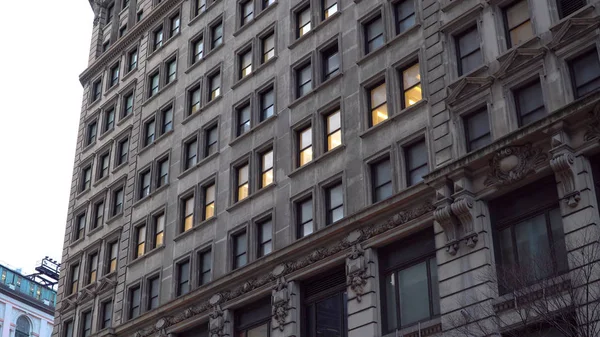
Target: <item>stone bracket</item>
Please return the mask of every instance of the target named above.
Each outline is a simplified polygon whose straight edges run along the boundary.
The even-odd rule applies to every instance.
[[[209,315],[209,329],[210,337],[223,337],[230,336],[229,330],[231,323],[230,314],[230,310],[222,310],[222,309],[219,303],[218,303],[213,306],[211,311]]]
[[[464,237],[466,244],[469,248],[473,248],[476,246],[478,239],[478,235],[475,230],[474,225],[475,216],[474,211],[474,201],[472,197],[467,195],[457,198],[450,206],[453,214],[457,217],[461,224]]]
[[[273,328],[278,328],[280,331],[284,331],[284,329],[291,305],[290,302],[291,300],[290,291],[288,288],[288,284],[284,276],[278,278],[276,283],[272,290],[272,306]]]
[[[569,207],[576,207],[581,199],[580,193],[576,187],[576,173],[574,165],[575,158],[572,152],[567,150],[558,153],[554,155],[550,162],[550,165],[560,182],[561,189],[563,198]]]
[[[447,241],[446,246],[446,250],[450,255],[454,255],[457,253],[459,245],[458,236],[458,223],[455,217],[452,212],[450,205],[445,205],[437,208],[433,213],[434,220],[438,222],[443,229],[446,235]]]
[[[357,302],[361,302],[365,287],[369,276],[366,256],[365,251],[360,243],[359,243],[352,246],[351,251],[347,254],[346,261],[347,284],[356,295]]]

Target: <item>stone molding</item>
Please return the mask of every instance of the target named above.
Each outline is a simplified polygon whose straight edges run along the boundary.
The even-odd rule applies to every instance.
[[[446,205],[437,208],[434,212],[434,219],[441,226],[443,230],[446,235],[447,242],[446,243],[446,251],[451,255],[456,255],[459,247],[458,235],[458,224],[455,217],[452,212],[451,205]]]
[[[461,196],[454,201],[450,206],[452,212],[458,219],[462,227],[466,244],[470,248],[474,248],[478,241],[478,235],[475,231],[474,224],[475,217],[474,212],[474,199],[470,196]]]
[[[502,56],[498,60],[500,63],[500,68],[494,75],[494,77],[502,80],[535,63],[542,60],[546,53],[546,48],[542,47],[538,48],[525,48],[518,48],[507,54]]]
[[[493,77],[489,76],[484,77],[466,77],[448,86],[450,93],[446,99],[447,104],[450,106],[454,106],[462,102],[462,100],[468,96],[471,97],[476,94],[486,89],[490,88],[493,82]]]
[[[490,159],[489,163],[490,171],[485,182],[485,186],[505,186],[510,185],[519,181],[534,173],[536,167],[547,160],[548,155],[542,152],[542,149],[538,147],[533,147],[531,143],[521,145],[508,146],[497,151],[494,156]]]
[[[286,321],[291,307],[290,303],[291,299],[290,293],[288,288],[288,284],[284,276],[280,276],[277,280],[275,285],[272,291],[272,306],[273,328],[277,328],[283,332],[285,327]]]
[[[364,293],[364,289],[367,283],[367,279],[369,278],[367,262],[365,251],[360,243],[353,245],[350,252],[346,255],[346,263],[347,285],[356,295],[357,302],[362,302],[362,297]]]
[[[574,42],[579,41],[582,37],[591,32],[599,26],[600,26],[600,17],[596,16],[592,17],[572,17],[551,28],[554,36],[552,40],[548,45],[550,49],[555,50],[560,49]],[[586,10],[579,15],[585,15]]]

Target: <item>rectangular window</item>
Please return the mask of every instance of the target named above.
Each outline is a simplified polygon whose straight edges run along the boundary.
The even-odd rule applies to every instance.
[[[137,13],[136,18],[136,22],[140,22],[142,20],[143,16],[143,10],[139,10]]]
[[[384,25],[382,17],[379,16],[366,23],[364,28],[365,30],[365,54],[368,54],[384,45]]]
[[[102,90],[102,84],[101,80],[97,80],[99,81],[94,82],[92,88],[93,92],[92,93],[92,102],[94,102],[98,100],[100,98]]]
[[[299,38],[303,36],[308,33],[311,29],[311,16],[310,7],[307,7],[300,11],[296,14],[297,26],[297,36],[295,37]]]
[[[372,194],[373,202],[375,203],[386,199],[392,196],[393,191],[392,178],[392,168],[390,159],[391,158],[387,157],[375,163],[371,164]]]
[[[150,75],[149,79],[150,79],[149,97],[151,97],[158,93],[159,92],[160,80],[159,72],[157,70],[157,72],[151,75]]]
[[[77,225],[74,238],[74,241],[83,238],[85,232],[86,222],[86,213],[83,213],[77,216],[76,223]]]
[[[240,55],[239,56],[239,78],[243,78],[251,74],[252,72],[252,50],[247,50],[247,51]]]
[[[297,232],[298,238],[302,238],[313,233],[314,229],[313,218],[313,202],[311,197],[299,201],[296,204]]]
[[[97,134],[97,124],[95,121],[88,124],[87,131],[87,136],[86,145],[89,145],[95,142]]]
[[[464,122],[467,146],[467,153],[483,147],[491,143],[491,136],[487,109],[484,108],[465,117]]]
[[[218,149],[218,129],[216,125],[214,126],[209,128],[206,132],[205,154],[205,158],[211,155],[216,153]]]
[[[115,113],[115,109],[116,108],[112,107],[105,111],[104,126],[104,132],[111,130],[114,128]]]
[[[254,4],[252,0],[248,1],[247,1],[240,4],[241,14],[241,20],[240,25],[243,26],[248,23],[253,19]]]
[[[341,114],[340,110],[338,110],[326,116],[325,115],[326,125],[326,151],[330,151],[339,146],[342,145],[341,124]]]
[[[249,193],[249,164],[245,164],[240,166],[235,169],[236,173],[236,181],[237,189],[236,188],[235,202],[240,201],[248,197]]]
[[[108,253],[109,251],[108,258],[108,264],[107,273],[111,273],[116,271],[118,255],[118,242],[113,242],[108,245]]]
[[[115,216],[122,213],[123,211],[124,194],[124,190],[123,187],[119,188],[113,192],[113,214],[111,215]]]
[[[155,31],[154,31],[153,35],[154,43],[154,50],[156,50],[162,46],[163,42],[163,29],[161,26],[160,28]]]
[[[128,72],[132,72],[136,67],[137,69],[138,55],[137,49],[132,50],[134,51],[129,52],[128,57]]]
[[[406,166],[407,176],[407,186],[411,186],[420,182],[423,180],[423,176],[429,172],[428,163],[428,152],[425,140],[422,140],[409,146],[404,149],[405,153]]]
[[[323,71],[323,81],[327,80],[338,74],[340,70],[340,61],[339,57],[338,46],[336,45],[329,48],[322,53]]]
[[[246,306],[237,312],[236,311],[234,319],[235,325],[235,329],[234,336],[245,337],[266,337],[270,336],[271,328],[270,324],[271,320],[271,306],[270,299],[268,297],[264,299]]]
[[[141,199],[150,195],[151,187],[151,174],[150,170],[146,170],[148,171],[143,172],[140,174],[139,187],[139,199]]]
[[[260,257],[267,255],[271,253],[273,249],[272,242],[272,223],[271,219],[269,219],[264,221],[257,224],[257,235],[258,249],[257,256]]]
[[[174,59],[172,60],[167,62],[166,66],[167,70],[167,75],[166,84],[173,82],[176,78],[177,74],[177,61],[178,60]]]
[[[124,138],[126,139],[121,140],[118,145],[118,149],[117,166],[119,166],[127,161],[128,158],[129,142],[128,138]]]
[[[148,299],[147,310],[152,310],[158,308],[159,304],[160,278],[157,276],[148,280],[148,291],[147,289],[148,295],[147,293]]]
[[[82,313],[82,318],[81,316],[82,324],[81,322],[82,328],[82,337],[88,337],[91,335],[92,323],[92,315],[91,311],[87,311]]]
[[[348,326],[346,277],[343,269],[336,268],[336,272],[323,274],[303,282],[301,293],[303,295],[301,300],[302,306],[303,317],[305,317],[305,337],[319,337],[324,336],[321,332],[326,331],[328,336],[337,337],[347,337]]]
[[[92,228],[93,229],[97,228],[103,225],[104,206],[104,202],[100,201],[94,205],[94,212],[95,216]]]
[[[102,46],[102,52],[106,52],[110,46],[110,40],[109,40],[105,42],[104,42]]]
[[[338,5],[337,0],[322,0],[322,4],[323,10],[322,19],[324,20],[328,18],[332,15],[338,12]]]
[[[474,70],[481,65],[483,61],[477,26],[473,26],[459,35],[455,37],[458,63],[458,75],[461,76]]]
[[[114,16],[114,2],[109,5],[108,4],[107,11],[106,24],[110,23],[112,20]]]
[[[559,15],[560,19],[561,19],[570,15],[586,5],[586,0],[557,0],[558,6]]]
[[[194,11],[196,16],[202,13],[206,10],[206,0],[195,0]]]
[[[141,289],[139,285],[130,289],[129,294],[129,319],[133,319],[138,317],[140,315],[141,307]]]
[[[388,113],[386,85],[385,81],[384,81],[367,90],[369,94],[368,101],[370,113],[370,126],[374,126],[388,119]]]
[[[270,33],[270,34],[266,36],[261,39],[262,53],[262,62],[264,63],[266,62],[275,56],[275,37],[274,33]]]
[[[237,109],[237,130],[236,135],[239,136],[246,133],[247,132],[251,129],[251,108],[249,103]]]
[[[415,11],[414,0],[405,0],[399,2],[394,5],[396,32],[396,34],[400,34],[406,31],[415,25],[415,20],[416,16]]]
[[[298,165],[299,167],[303,166],[312,161],[313,157],[312,136],[312,127],[310,126],[299,131],[298,132]]]
[[[170,18],[170,27],[171,29],[170,33],[170,37],[172,37],[179,33],[180,29],[180,18],[179,14],[178,14]]]
[[[167,183],[168,185],[169,177],[169,158],[166,158],[158,162],[158,176],[157,187],[161,187],[166,185]]]
[[[246,265],[248,261],[247,252],[247,240],[246,231],[241,232],[232,236],[233,244],[233,268],[234,270],[238,268],[242,267]]]
[[[260,94],[260,110],[261,108],[260,117],[260,121],[263,121],[270,117],[274,115],[274,103],[275,97],[273,88],[271,88],[261,93]]]
[[[138,258],[144,255],[145,254],[146,240],[146,225],[144,224],[139,226],[135,228],[135,234],[136,240],[135,245],[134,258]]]
[[[161,129],[161,135],[166,133],[172,130],[173,126],[173,108],[174,107],[170,106],[165,109],[161,111],[161,120],[162,124]]]
[[[414,64],[401,70],[403,96],[402,97],[402,107],[403,109],[411,106],[422,100],[422,93],[420,71],[420,66],[419,62]]]
[[[154,222],[153,220],[154,230],[153,228],[154,239],[152,243],[152,248],[156,248],[162,246],[164,243],[165,218],[165,213],[161,213],[161,214],[154,216]]]
[[[111,78],[110,79],[110,87],[112,87],[118,83],[119,79],[119,66],[118,62],[115,66],[110,69]]]
[[[271,4],[275,3],[275,0],[262,0],[262,6],[263,10],[270,6]]]
[[[200,110],[201,90],[200,85],[197,85],[188,91],[189,103],[189,107],[188,116],[193,114],[199,111]]]
[[[299,98],[305,95],[312,90],[312,68],[310,63],[309,63],[302,66],[295,70],[296,72],[296,98]]]
[[[79,264],[74,264],[76,265],[71,266],[70,275],[70,293],[68,294],[74,294],[78,292],[78,288],[79,270]]]
[[[186,170],[191,168],[195,166],[197,162],[197,155],[198,147],[197,138],[193,138],[193,139],[185,143],[184,147],[185,151],[185,162],[184,169]]]
[[[193,55],[192,60],[192,64],[194,64],[202,59],[203,55],[204,44],[203,41],[203,37],[201,37],[196,40],[192,42],[192,48],[194,52]]]
[[[340,182],[326,189],[326,224],[328,225],[336,222],[340,220],[344,217],[343,196],[343,190],[342,183]]]
[[[98,253],[94,253],[89,255],[88,260],[88,274],[87,272],[88,280],[88,284],[90,284],[96,282],[97,278],[98,258]]]
[[[183,215],[182,228],[182,232],[185,232],[189,230],[193,227],[194,221],[194,215],[195,211],[194,208],[195,204],[195,200],[194,196],[190,196],[182,200]]]
[[[211,39],[212,37],[211,46],[211,50],[216,48],[222,44],[223,42],[223,26],[222,22],[218,22],[218,23],[212,26],[211,29]]]
[[[87,167],[83,169],[82,174],[82,181],[80,191],[85,191],[89,189],[91,185],[91,180],[92,170],[91,166],[87,166]]]
[[[119,36],[120,38],[124,36],[126,34],[127,30],[127,25],[123,25],[119,30]]]
[[[131,94],[126,95],[123,100],[124,104],[123,112],[122,117],[123,118],[130,115],[133,111],[134,97],[133,93],[129,93]]]
[[[546,116],[546,111],[544,103],[542,90],[540,81],[538,80],[514,91],[515,102],[519,121],[519,126],[523,126],[538,120]]]
[[[100,169],[98,178],[100,179],[105,177],[108,176],[109,172],[110,158],[110,153],[106,153],[100,157]]]
[[[209,79],[210,86],[210,90],[209,101],[211,101],[220,96],[221,92],[221,80],[220,73],[217,72],[216,74],[212,75]]]
[[[204,207],[203,220],[209,219],[215,215],[215,210],[216,188],[214,182],[213,184],[203,187],[204,193]]]
[[[190,268],[189,260],[184,261],[177,264],[177,284],[176,295],[179,296],[186,294],[190,291],[190,273],[189,266]]]
[[[102,317],[101,324],[101,329],[103,329],[111,327],[112,315],[112,301],[108,301],[101,304],[101,313]]]
[[[199,258],[198,260],[200,265],[198,269],[199,273],[198,282],[199,285],[203,285],[209,283],[211,280],[212,261],[212,257],[211,250],[207,250],[199,253]]]
[[[155,119],[153,118],[146,122],[145,121],[144,129],[145,137],[144,142],[144,146],[147,146],[153,143],[155,139]]]
[[[73,337],[73,321],[71,320],[66,322],[65,321],[63,329],[64,333],[63,333],[62,337]]]
[[[260,155],[260,188],[263,188],[273,183],[274,178],[273,161],[273,151],[272,149]]]
[[[529,10],[527,0],[521,0],[513,3],[503,9],[505,26],[507,31],[507,40],[508,48],[518,45],[528,40],[533,37],[533,32],[532,25],[529,14]]]
[[[600,62],[597,50],[594,47],[594,49],[574,59],[569,62],[574,90],[575,98],[579,98],[600,88]]]

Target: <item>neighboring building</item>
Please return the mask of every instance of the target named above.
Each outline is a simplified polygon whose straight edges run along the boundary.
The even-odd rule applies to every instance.
[[[457,329],[452,318],[475,307],[476,321],[504,334],[510,325],[493,326],[493,318],[512,312],[511,303],[523,304],[509,290],[480,278],[502,267],[523,265],[537,254],[555,259],[548,276],[573,270],[578,239],[600,222],[596,189],[600,182],[600,61],[599,0],[403,0],[215,0],[92,0],[95,15],[89,65],[80,77],[84,91],[59,285],[55,337],[105,335],[128,336],[210,336],[340,337],[449,335]]]
[[[44,283],[38,282],[22,274],[3,265],[0,265],[0,337],[50,337],[52,334],[56,302],[56,291]]]

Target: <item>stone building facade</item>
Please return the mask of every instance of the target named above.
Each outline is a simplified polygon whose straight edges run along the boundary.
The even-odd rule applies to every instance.
[[[475,311],[474,321],[491,329],[485,334],[499,336],[515,327],[493,322],[516,309],[504,303],[520,302],[511,292],[482,278],[503,266],[524,265],[533,255],[551,255],[553,264],[545,277],[578,271],[575,253],[598,242],[597,155],[600,149],[600,0],[249,0],[89,0],[95,15],[88,68],[79,76],[84,90],[58,294],[55,336],[286,336],[452,336],[471,323],[456,324],[456,317]]]

